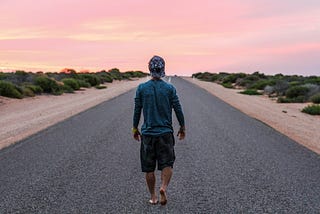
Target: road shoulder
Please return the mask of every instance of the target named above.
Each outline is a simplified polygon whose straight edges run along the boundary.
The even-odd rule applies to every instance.
[[[308,105],[307,103],[279,104],[265,96],[251,96],[239,94],[239,90],[227,89],[215,83],[202,81],[184,76],[184,79],[204,89],[215,96],[246,114],[263,122],[270,126],[276,130],[315,152],[320,154],[320,134],[319,130],[320,124],[320,116],[312,116],[301,112],[301,109]]]

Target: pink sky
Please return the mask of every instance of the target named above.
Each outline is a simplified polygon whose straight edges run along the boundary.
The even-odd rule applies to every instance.
[[[88,69],[95,71],[117,67],[122,71],[133,70],[140,70],[147,71],[148,60],[154,55],[164,56],[167,65],[166,70],[167,74],[190,75],[196,72],[241,72],[250,73],[257,71],[269,74],[281,73],[286,74],[320,75],[320,0],[314,0],[226,0],[222,1],[202,0],[164,0],[160,1],[140,0],[29,0],[0,0],[0,70],[11,69],[23,69],[29,71],[59,71],[66,67],[78,70]]]

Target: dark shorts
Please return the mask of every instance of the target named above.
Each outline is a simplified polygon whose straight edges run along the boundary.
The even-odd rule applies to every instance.
[[[154,171],[156,167],[156,162],[158,165],[158,170],[162,170],[166,167],[173,167],[173,165],[175,160],[174,143],[175,145],[174,137],[172,133],[168,133],[160,136],[147,136],[143,135],[141,139],[141,142],[140,155],[142,172],[152,172]]]

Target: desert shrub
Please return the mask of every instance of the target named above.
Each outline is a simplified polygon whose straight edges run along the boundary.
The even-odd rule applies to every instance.
[[[285,79],[289,82],[298,82],[302,84],[304,80],[304,77],[303,76],[293,75],[285,75],[284,78]]]
[[[307,77],[304,82],[304,83],[308,84],[307,83],[311,84],[315,84],[320,85],[320,77],[314,76],[309,76],[311,77]]]
[[[0,73],[0,80],[1,80],[5,79],[7,75],[5,73],[1,72]]]
[[[261,79],[263,80],[258,80],[258,81],[253,83],[249,88],[252,89],[260,90],[264,90],[264,89],[267,85],[272,86],[276,84],[277,83],[273,80],[267,80]]]
[[[140,78],[148,76],[148,74],[141,71],[133,71],[133,76],[131,77],[136,77]]]
[[[248,89],[240,92],[239,93],[247,95],[263,95],[261,93],[254,89]]]
[[[259,76],[260,75],[249,75],[244,79],[251,81],[258,81],[260,79]]]
[[[205,73],[198,73],[194,76],[197,78],[204,81],[210,81],[214,82],[218,80],[219,79],[219,75],[215,73],[203,72]]]
[[[40,86],[36,85],[30,85],[32,84],[28,85],[25,85],[25,88],[27,88],[33,91],[33,93],[37,94],[41,94],[43,91],[43,90]]]
[[[92,86],[95,86],[100,84],[101,82],[100,77],[95,74],[81,74],[79,75],[81,79],[87,82]]]
[[[113,79],[118,80],[122,80],[122,78],[123,80],[122,75],[119,69],[118,68],[115,68],[111,69],[107,72],[110,73]]]
[[[284,97],[278,97],[277,100],[278,103],[291,103],[292,102],[291,99]]]
[[[275,91],[273,86],[271,86],[267,85],[264,89],[264,93],[268,95],[270,95],[274,93]]]
[[[107,76],[104,78],[104,82],[112,83],[113,81],[113,80],[111,76]]]
[[[313,103],[318,104],[320,104],[320,93],[316,93],[318,94],[313,95],[310,99]]]
[[[197,72],[199,73],[192,74],[192,77],[197,78],[201,79],[198,77],[202,76],[202,72]]]
[[[218,80],[219,79],[219,75],[217,74],[213,74],[207,79],[210,81],[214,82]]]
[[[133,71],[125,71],[127,72],[123,73],[124,76],[130,79],[131,78],[136,77],[135,72]]]
[[[228,82],[229,83],[222,83],[222,86],[226,88],[233,88],[233,85],[232,84]]]
[[[99,76],[99,77],[101,81],[101,83],[107,82],[111,83],[113,80],[112,75],[109,73],[103,70],[104,71],[102,71],[96,74]],[[128,78],[130,78],[129,76]]]
[[[307,96],[310,97],[318,93],[320,93],[320,85],[312,84],[309,83],[304,85],[303,86],[309,89],[308,90]]]
[[[277,102],[280,103],[303,103],[307,101],[305,96],[299,96],[297,97],[290,98],[286,97],[278,97]]]
[[[22,99],[23,97],[22,95],[18,90],[12,83],[5,81],[0,81],[0,95],[3,96],[7,97],[14,98]]]
[[[62,89],[64,93],[74,93],[74,89],[69,85],[62,85]]]
[[[252,78],[253,76],[258,78],[259,79],[265,79],[266,77],[267,76],[263,73],[261,73],[258,71],[255,72],[251,74]]]
[[[237,85],[247,88],[254,82],[245,78],[242,79],[238,79],[237,84]]]
[[[15,89],[21,94],[23,95],[23,87],[19,86],[14,84]]]
[[[314,105],[309,105],[306,107],[302,109],[302,112],[313,115],[320,115],[320,105],[312,104]]]
[[[91,87],[90,83],[87,82],[83,80],[79,79],[80,80],[77,80],[80,87],[89,88]]]
[[[63,91],[57,82],[54,80],[44,76],[40,76],[35,79],[35,84],[39,86],[43,89],[43,91],[47,93],[51,93],[55,95],[60,95],[64,92]]]
[[[297,81],[293,81],[289,83],[290,87],[297,86],[301,85],[301,82]]]
[[[64,85],[67,85],[71,87],[71,88],[75,90],[79,90],[80,88],[80,86],[77,80],[72,78],[64,78],[66,79],[62,79],[62,83],[63,81]]]
[[[59,74],[60,77],[61,75],[61,79],[68,78],[72,78],[77,79],[79,78],[77,73],[76,70],[75,70],[71,68],[64,68]]]
[[[26,82],[27,76],[28,78],[28,73],[24,71],[20,70],[18,70],[14,73],[15,81],[17,84],[21,84],[22,82]]]
[[[239,77],[235,74],[231,74],[226,76],[222,79],[222,83],[235,83],[238,78]]]
[[[284,80],[277,80],[274,86],[275,93],[279,96],[283,96],[289,87],[290,86],[288,81]]]
[[[301,96],[306,96],[309,91],[309,89],[307,87],[303,86],[293,86],[295,87],[290,87],[286,92],[286,94],[285,94],[287,98],[293,98]]]
[[[23,93],[22,92],[23,96],[30,97],[34,97],[35,95],[35,94],[31,89],[27,87],[23,87],[22,89]]]
[[[107,87],[108,86],[99,85],[94,87],[97,89],[106,89]]]
[[[132,76],[128,73],[123,73],[122,76],[123,80],[124,79],[130,80]]]

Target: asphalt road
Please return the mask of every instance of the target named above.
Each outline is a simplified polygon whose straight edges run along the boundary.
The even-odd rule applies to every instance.
[[[144,181],[144,175],[140,172],[139,151],[139,144],[132,139],[130,131],[132,122],[134,90],[99,105],[47,129],[0,152],[0,213],[206,213],[320,213],[320,156],[308,150],[264,124],[247,116],[196,86],[179,78],[172,78],[172,83],[176,86],[185,113],[187,128],[187,138],[183,141],[176,141],[176,160],[173,177],[168,190],[168,206],[153,206],[146,203],[149,198]],[[174,125],[178,130],[176,118]]]

